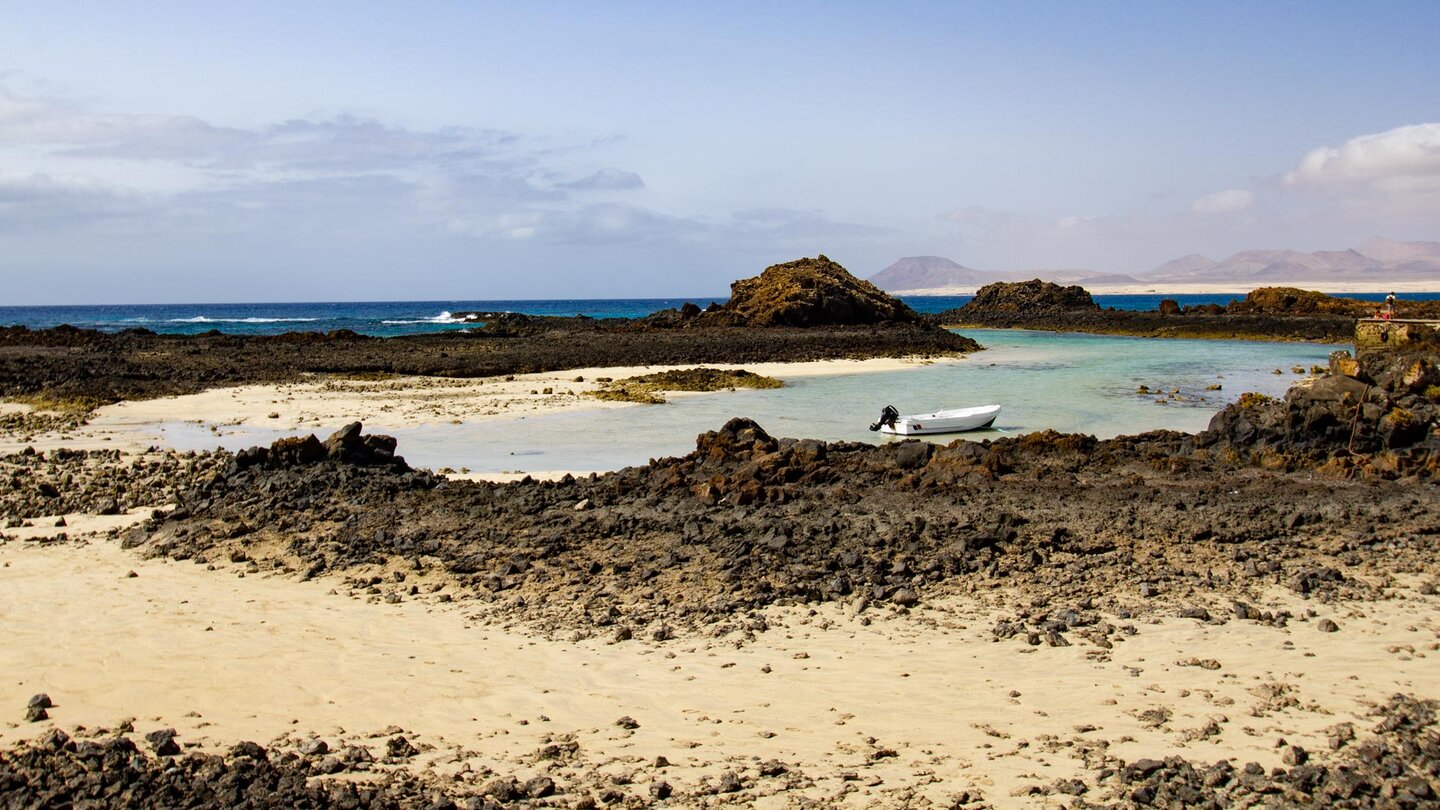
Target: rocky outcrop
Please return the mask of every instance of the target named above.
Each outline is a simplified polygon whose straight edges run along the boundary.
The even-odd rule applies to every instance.
[[[1288,287],[1266,287],[1252,290],[1244,299],[1230,302],[1225,311],[1234,314],[1251,313],[1275,315],[1338,315],[1350,318],[1368,317],[1376,310],[1376,304],[1357,300],[1335,297],[1323,293]]]
[[[1295,468],[1312,465],[1332,474],[1361,474],[1381,478],[1416,477],[1434,479],[1440,475],[1440,396],[1440,368],[1435,351],[1419,346],[1406,351],[1368,353],[1352,360],[1345,351],[1333,354],[1330,373],[1312,383],[1293,386],[1282,400],[1248,394],[1213,417],[1208,429],[1195,437],[1196,446],[1215,454],[1228,454],[1272,467]]]
[[[333,434],[322,443],[314,434],[303,437],[289,437],[278,440],[269,447],[253,447],[237,452],[231,470],[235,472],[262,465],[274,468],[285,468],[327,462],[357,466],[378,466],[391,467],[398,471],[407,471],[409,467],[403,458],[395,455],[397,440],[389,435],[362,435],[362,422],[352,422]]]
[[[937,314],[936,322],[949,325],[1031,329],[1151,337],[1325,341],[1346,343],[1353,337],[1355,318],[1374,314],[1375,304],[1290,288],[1261,288],[1225,306],[1210,304],[1181,307],[1174,299],[1163,299],[1156,311],[1100,309],[1080,287],[1063,288],[1044,282],[1031,281],[1017,287],[985,288],[968,305]],[[1440,313],[1440,302],[1410,302],[1396,306],[1399,317],[1424,317],[1433,310]]]
[[[977,317],[1003,313],[1033,315],[1050,315],[1075,312],[1093,312],[1101,310],[1089,292],[1078,286],[1061,286],[1051,282],[1036,279],[1023,282],[999,282],[987,285],[979,289],[972,300],[959,310]]]
[[[733,282],[729,302],[699,320],[748,327],[807,327],[833,325],[866,325],[886,322],[919,323],[922,319],[906,305],[869,282],[856,278],[840,265],[822,254],[815,258],[804,258],[766,268],[759,276]]]

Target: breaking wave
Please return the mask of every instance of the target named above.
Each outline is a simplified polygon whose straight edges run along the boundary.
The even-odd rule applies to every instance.
[[[382,320],[381,324],[394,325],[427,324],[452,324],[475,323],[462,317],[457,317],[448,311],[443,311],[432,318],[412,319]]]
[[[167,321],[173,323],[250,323],[254,324],[288,322],[314,322],[322,319],[316,318],[269,318],[257,317],[235,318],[212,318],[205,316],[195,316],[188,318],[172,318]]]

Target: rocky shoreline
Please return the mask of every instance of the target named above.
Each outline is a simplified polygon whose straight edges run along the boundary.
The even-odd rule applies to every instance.
[[[402,577],[374,584],[358,576],[354,590],[399,599],[436,593],[483,602],[492,613],[553,633],[666,636],[679,627],[701,630],[771,604],[852,599],[912,606],[935,584],[981,591],[1023,584],[1071,602],[1097,601],[1112,610],[1207,608],[1225,613],[1224,599],[1192,604],[1212,588],[1243,595],[1248,585],[1283,584],[1300,593],[1349,587],[1333,566],[1380,566],[1372,551],[1384,548],[1384,565],[1422,569],[1440,527],[1434,483],[1440,476],[1440,439],[1430,435],[1440,404],[1427,394],[1440,380],[1430,354],[1373,355],[1354,370],[1369,382],[1338,373],[1292,391],[1286,401],[1249,397],[1221,412],[1201,435],[1160,432],[1108,440],[1049,432],[985,442],[862,444],[774,438],[748,419],[699,436],[694,453],[600,476],[507,484],[450,480],[405,466],[391,438],[363,436],[357,422],[325,441],[290,439],[237,454],[226,471],[179,495],[179,509],[136,530],[125,542],[143,553],[184,559],[222,556],[303,572],[306,576],[401,561],[409,572],[436,574],[425,593]]]
[[[1271,340],[1343,343],[1353,340],[1356,319],[1371,317],[1378,307],[1373,303],[1291,288],[1259,288],[1229,305],[1181,306],[1173,300],[1163,300],[1157,310],[1139,311],[1101,308],[1084,288],[1034,280],[1027,282],[999,282],[980,289],[973,300],[962,307],[945,311],[935,316],[936,322],[953,327],[1013,328],[1163,338]],[[1401,301],[1397,304],[1396,318],[1440,318],[1440,301]]]
[[[297,332],[276,336],[225,335],[218,331],[196,336],[160,335],[140,328],[113,334],[64,326],[38,331],[19,326],[0,328],[0,399],[18,399],[80,412],[118,401],[176,395],[241,384],[294,382],[310,375],[368,376],[395,375],[476,378],[576,369],[633,366],[674,366],[954,355],[981,349],[974,340],[944,330],[822,255],[773,266],[753,278],[736,281],[729,302],[704,310],[692,305],[635,319],[560,318],[507,313],[460,313],[482,323],[465,332],[385,338],[369,337],[342,330],[325,334]]]
[[[686,330],[648,330],[597,323],[514,337],[495,337],[483,333],[376,338],[344,333],[270,336],[205,335],[195,336],[158,335],[139,331],[110,334],[64,328],[33,331],[18,327],[0,329],[0,397],[92,407],[119,401],[177,395],[242,384],[294,382],[315,375],[406,375],[474,378],[583,368],[657,365],[674,366],[885,357],[954,355],[979,349],[973,340],[936,328],[915,325],[751,328],[723,327]]]

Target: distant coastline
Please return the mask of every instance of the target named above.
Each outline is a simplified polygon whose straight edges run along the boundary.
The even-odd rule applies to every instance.
[[[1081,285],[1094,295],[1234,295],[1242,297],[1258,286],[1265,286],[1251,282],[1212,282],[1208,283],[1166,283],[1109,285],[1093,284]],[[1285,282],[1284,286],[1305,289],[1334,295],[1363,294],[1392,291],[1398,294],[1413,293],[1440,293],[1440,280],[1417,281],[1409,280],[1388,282],[1369,280],[1363,282],[1305,281]],[[892,294],[899,296],[959,296],[972,295],[984,284],[971,284],[919,289],[893,290]]]

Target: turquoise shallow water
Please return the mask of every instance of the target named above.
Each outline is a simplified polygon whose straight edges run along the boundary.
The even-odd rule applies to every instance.
[[[677,396],[665,405],[560,413],[410,429],[366,425],[398,437],[400,453],[416,466],[466,468],[483,472],[572,470],[601,471],[642,464],[651,458],[685,454],[693,449],[696,434],[717,428],[736,415],[752,418],[773,435],[878,442],[895,440],[867,429],[885,404],[894,404],[903,414],[999,402],[1004,407],[995,429],[961,434],[971,440],[1047,429],[1088,433],[1102,438],[1164,428],[1192,432],[1204,429],[1213,414],[1248,390],[1278,396],[1300,378],[1291,368],[1324,364],[1334,345],[1153,339],[1001,330],[966,330],[988,349],[970,356],[897,371],[794,378],[783,389]],[[183,450],[215,447],[216,437],[205,430],[171,423],[166,435]],[[282,434],[257,429],[222,438],[222,445],[232,449],[268,442]],[[1166,401],[1135,393],[1140,384],[1167,392]],[[1178,402],[1167,394],[1173,388],[1181,391]],[[940,436],[935,439],[947,443],[957,436]],[[1221,391],[1204,390],[1219,383]]]

